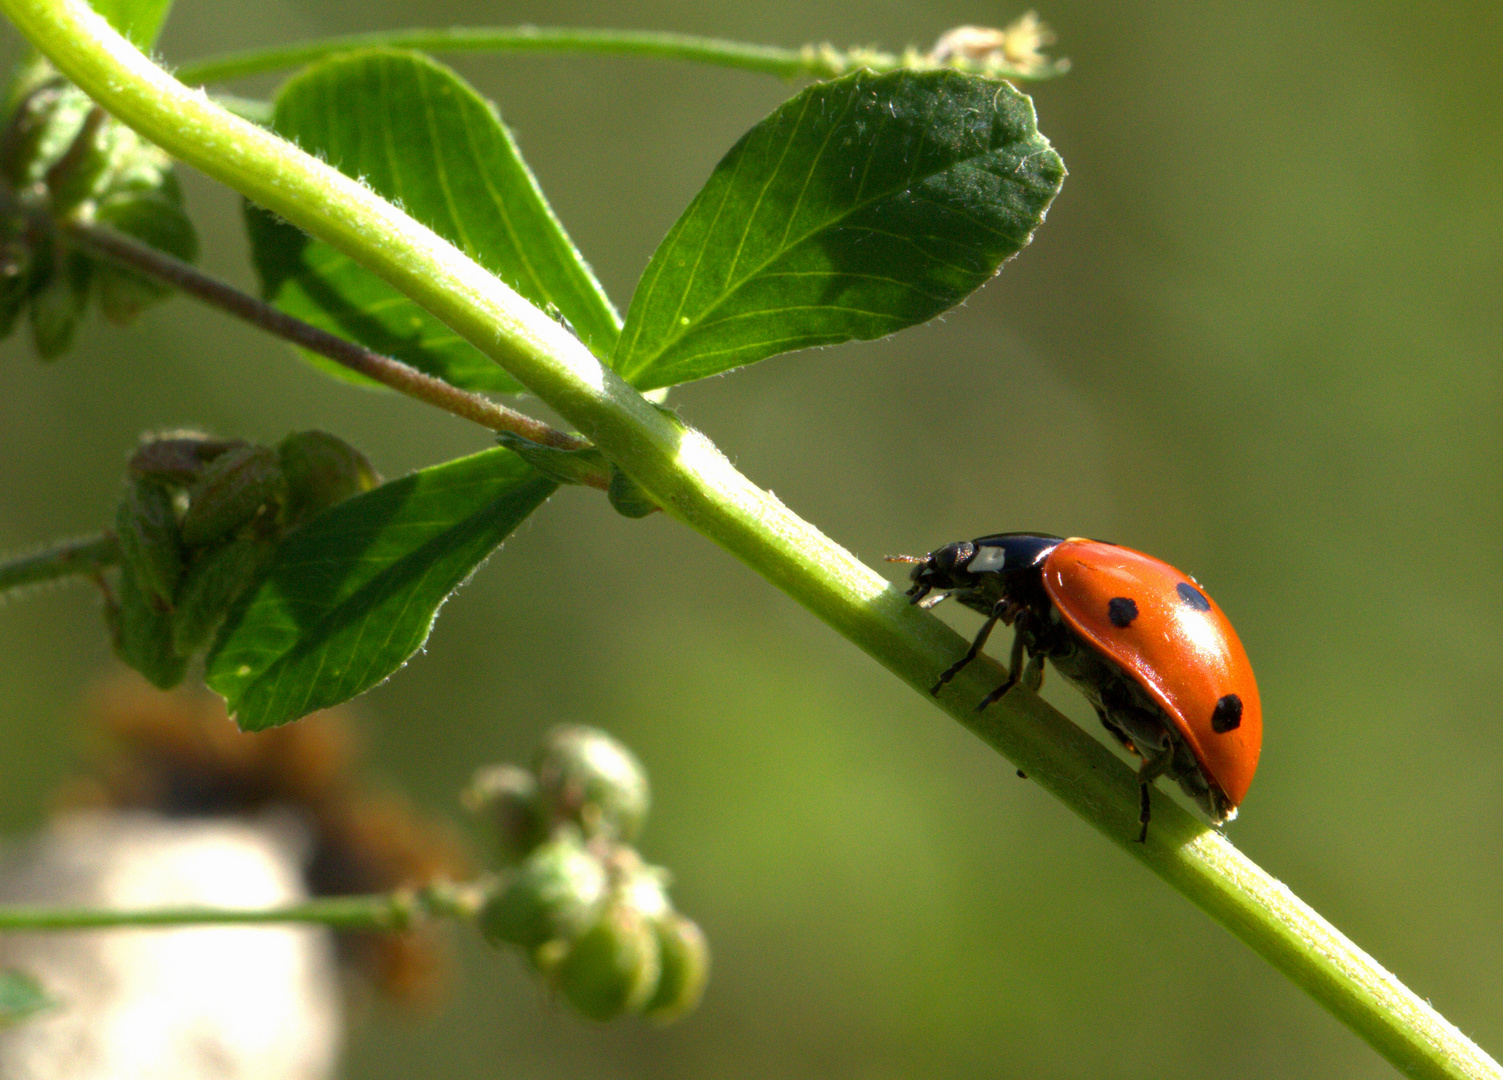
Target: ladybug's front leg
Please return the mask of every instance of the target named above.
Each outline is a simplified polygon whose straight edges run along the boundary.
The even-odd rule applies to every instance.
[[[937,681],[931,689],[931,695],[937,696],[945,685],[979,655],[995,625],[1009,614],[1010,603],[1005,600],[998,600],[965,655],[958,661],[942,672]]]
[[[1021,681],[1023,685],[1036,692],[1042,684],[1044,658],[1041,652],[1032,655],[1025,668],[1024,655],[1030,636],[1028,632],[1031,621],[1029,609],[1025,608],[1016,613],[1015,619],[1005,619],[1014,625],[1015,632],[1009,662],[1009,674],[1007,680],[984,698],[977,706],[977,711],[981,711],[1002,698]]]

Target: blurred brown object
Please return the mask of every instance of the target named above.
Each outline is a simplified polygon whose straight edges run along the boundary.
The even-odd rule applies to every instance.
[[[258,813],[272,806],[322,808],[345,798],[352,784],[356,755],[355,734],[347,718],[334,709],[301,722],[253,735],[241,732],[227,717],[221,700],[204,692],[160,692],[129,676],[110,681],[93,693],[82,718],[88,742],[83,775],[63,787],[58,800],[62,807],[148,808],[167,816],[232,816]]]
[[[243,733],[229,720],[221,699],[204,692],[159,692],[132,676],[110,681],[93,694],[83,718],[88,744],[81,775],[65,784],[56,799],[58,809],[148,810],[170,818],[251,818],[272,814],[290,817],[305,834],[308,848],[302,874],[310,896],[334,896],[387,891],[471,876],[473,866],[455,832],[442,824],[422,818],[404,797],[363,775],[355,727],[346,710],[325,710],[293,724],[259,733]],[[450,970],[446,939],[437,927],[427,926],[400,933],[342,931],[336,936],[340,958],[347,970],[385,997],[410,1006],[433,1005],[440,996]]]

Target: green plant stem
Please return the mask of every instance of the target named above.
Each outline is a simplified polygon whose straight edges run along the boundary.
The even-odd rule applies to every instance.
[[[670,514],[729,551],[925,695],[934,676],[962,652],[965,642],[930,614],[910,607],[901,592],[738,473],[708,440],[657,410],[598,362],[575,338],[457,250],[356,183],[260,129],[239,121],[154,66],[78,0],[0,0],[0,6],[54,63],[117,116],[195,167],[240,191],[379,274],[477,346],[584,433]],[[1416,995],[1227,842],[1166,799],[1158,799],[1148,843],[1138,845],[1136,774],[1105,747],[1034,696],[1018,690],[981,715],[973,707],[1003,676],[990,659],[970,665],[939,700],[942,707],[1102,832],[1255,949],[1411,1077],[1503,1077],[1498,1065]]]
[[[73,576],[94,574],[118,564],[121,556],[113,535],[105,535],[72,541],[29,554],[0,562],[0,594],[12,590]]]
[[[788,49],[671,33],[598,29],[523,27],[421,29],[348,35],[214,57],[180,66],[176,76],[186,84],[199,85],[300,66],[334,54],[362,48],[403,48],[436,53],[485,51],[618,54],[711,64],[786,78],[832,78],[863,66],[878,71],[925,65],[925,57],[912,52],[902,55],[867,49],[839,50],[827,45]],[[1062,73],[1069,65],[1060,61],[1027,68],[998,61],[989,63],[956,62],[955,66],[992,76],[1019,79],[1046,79]]]
[[[24,906],[0,906],[0,932],[135,928],[170,928],[195,925],[317,924],[340,929],[401,930],[431,918],[472,918],[476,903],[461,886],[433,886],[426,889],[379,894],[322,898],[277,908],[257,909],[234,909],[191,907],[127,910],[77,909]]]
[[[287,314],[269,304],[203,272],[196,267],[126,235],[98,225],[70,219],[57,223],[78,244],[175,288],[297,346],[312,351],[403,394],[492,430],[510,432],[544,445],[567,450],[584,448],[584,441],[553,428],[529,416],[428,375],[400,361],[372,351]],[[604,474],[584,481],[605,489],[609,476]]]

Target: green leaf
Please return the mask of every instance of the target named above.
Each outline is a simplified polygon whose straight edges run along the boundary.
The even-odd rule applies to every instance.
[[[339,503],[290,533],[279,545],[263,581],[230,613],[206,662],[206,680],[226,701],[243,730],[261,730],[348,700],[389,677],[424,643],[442,601],[557,487],[508,450],[495,449],[424,470]]]
[[[91,6],[100,14],[121,34],[143,51],[149,51],[156,41],[171,6],[171,0],[91,0]]]
[[[865,71],[807,88],[753,128],[729,152],[654,254],[632,301],[613,366],[639,390],[699,379],[794,349],[877,338],[932,318],[960,302],[1029,242],[1066,174],[1062,162],[1036,128],[1032,102],[1008,84],[953,71],[899,72],[878,76]]]
[[[418,54],[381,50],[349,54],[314,65],[284,85],[275,102],[275,130],[371,188],[450,241],[542,309],[552,304],[596,355],[606,359],[614,349],[620,322],[604,293],[554,215],[495,110],[450,70]],[[283,310],[467,389],[508,392],[521,388],[494,363],[429,314],[351,260],[258,209],[247,216],[253,255],[265,295]]]
[[[57,1002],[46,993],[33,977],[23,972],[11,969],[0,969],[0,1028],[21,1021],[34,1014],[55,1006]]]

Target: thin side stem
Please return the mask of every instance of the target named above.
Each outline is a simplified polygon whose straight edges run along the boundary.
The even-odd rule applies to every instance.
[[[832,78],[864,66],[880,72],[903,67],[939,66],[913,49],[903,55],[869,49],[840,50],[828,45],[808,45],[795,49],[756,45],[683,34],[602,29],[549,28],[523,25],[513,27],[420,29],[347,35],[213,57],[178,67],[177,76],[184,84],[199,85],[300,66],[336,54],[362,48],[404,48],[433,53],[474,52],[526,52],[618,54],[710,64],[785,78]],[[1063,73],[1069,64],[1050,61],[1027,67],[998,60],[987,62],[954,62],[954,66],[995,77],[1018,79],[1047,79]]]
[[[607,369],[575,338],[445,241],[360,185],[267,132],[232,117],[152,64],[80,0],[0,0],[0,7],[57,66],[114,114],[178,157],[234,188],[377,273],[478,347],[579,429],[671,516],[720,545],[923,694],[967,644],[931,614],[914,609],[899,590],[739,473],[707,438],[659,411]],[[952,682],[937,703],[1096,828],[1244,941],[1411,1077],[1503,1080],[1497,1063],[1279,882],[1168,800],[1159,800],[1148,842],[1138,845],[1138,788],[1134,772],[1102,744],[1021,688],[981,714],[973,706],[1005,676],[995,662],[978,660]]]
[[[70,219],[58,222],[59,228],[78,244],[195,297],[258,328],[325,357],[405,395],[495,431],[508,431],[537,443],[560,449],[582,449],[587,443],[520,412],[426,374],[398,360],[379,354],[285,313],[271,305],[147,244],[97,224]],[[601,477],[593,486],[607,487],[609,477]]]
[[[458,886],[433,886],[426,889],[379,894],[322,898],[277,908],[239,910],[218,908],[192,907],[122,910],[49,908],[30,906],[0,906],[0,932],[135,928],[170,928],[197,925],[317,924],[339,929],[402,930],[429,918],[466,918],[474,915],[475,901]]]
[[[0,562],[0,594],[15,589],[74,576],[95,574],[119,563],[121,557],[115,538],[110,534],[71,541],[30,554]]]

